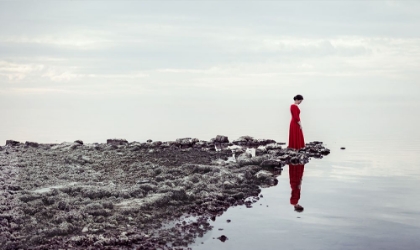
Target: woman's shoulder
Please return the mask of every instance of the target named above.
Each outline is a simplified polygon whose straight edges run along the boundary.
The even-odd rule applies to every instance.
[[[300,110],[298,106],[299,105],[293,104],[291,104],[290,109],[293,110],[291,109],[296,110]]]

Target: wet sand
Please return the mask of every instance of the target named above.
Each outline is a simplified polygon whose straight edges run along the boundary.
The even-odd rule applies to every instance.
[[[168,142],[128,142],[124,140],[110,140],[106,143],[85,144],[81,141],[58,144],[40,144],[33,142],[22,143],[8,140],[5,146],[0,147],[0,244],[6,249],[69,249],[186,249],[188,244],[212,228],[208,222],[232,206],[250,206],[259,200],[260,188],[277,185],[277,177],[285,164],[307,163],[311,158],[320,158],[330,152],[319,142],[308,143],[306,148],[298,151],[286,149],[284,143],[277,143],[272,140],[257,140],[247,136],[239,138],[231,143],[226,136],[218,136],[210,141],[186,138]]]

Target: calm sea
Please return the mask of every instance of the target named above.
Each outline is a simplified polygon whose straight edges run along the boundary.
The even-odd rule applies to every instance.
[[[418,114],[419,103],[403,100],[393,102],[385,100],[377,102],[371,99],[369,101],[337,103],[320,107],[315,104],[309,107],[302,104],[302,112],[319,110],[317,115],[325,117],[323,121],[315,125],[305,123],[309,132],[307,138],[323,140],[326,146],[331,149],[331,154],[320,160],[313,160],[306,164],[302,182],[300,203],[304,208],[304,212],[296,213],[290,203],[291,191],[289,181],[288,165],[285,167],[277,186],[261,190],[263,197],[252,208],[240,207],[232,208],[212,222],[214,229],[195,241],[193,249],[336,249],[420,249],[420,198],[420,133],[416,126],[420,121]],[[222,235],[228,236],[228,240],[223,243],[216,238]]]

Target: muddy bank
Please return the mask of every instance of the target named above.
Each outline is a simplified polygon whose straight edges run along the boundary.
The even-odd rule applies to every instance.
[[[212,228],[208,222],[231,206],[244,205],[249,207],[259,199],[260,188],[278,184],[276,178],[285,164],[307,163],[311,158],[320,158],[330,152],[319,142],[308,143],[306,148],[298,151],[285,149],[284,143],[277,143],[272,140],[258,140],[245,136],[231,142],[224,136],[219,136],[207,142],[192,138],[185,138],[167,142],[129,142],[125,140],[111,139],[104,143],[85,144],[81,141],[58,144],[41,144],[30,142],[7,141],[5,146],[0,147],[0,245],[5,249],[87,249],[183,249],[196,238]],[[189,220],[178,220],[187,216]]]

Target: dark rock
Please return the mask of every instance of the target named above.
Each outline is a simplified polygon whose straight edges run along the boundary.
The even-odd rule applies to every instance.
[[[189,147],[191,147],[196,143],[200,141],[196,138],[178,138],[177,140],[176,138],[176,143],[182,147],[184,148]]]
[[[205,147],[205,144],[199,142],[197,143],[196,143],[191,147],[199,149],[200,148]]]
[[[188,199],[188,195],[186,194],[185,190],[181,189],[175,189],[171,191],[172,193],[171,198],[177,200],[186,200]]]
[[[20,142],[12,140],[6,140],[6,146],[17,146],[21,143]]]
[[[323,155],[327,155],[330,154],[330,150],[328,149],[324,149],[326,148],[323,149],[319,152]]]
[[[299,164],[300,163],[299,158],[300,157],[293,157],[290,159],[290,163],[293,164]]]
[[[273,150],[278,150],[282,149],[282,145],[285,145],[281,143],[271,143],[267,145],[266,144],[266,148],[267,150],[271,150],[275,149]]]
[[[216,239],[218,239],[222,242],[224,242],[229,239],[224,235],[221,236]]]
[[[319,146],[317,145],[322,146],[323,142],[318,141],[315,141],[311,142],[305,144],[307,145],[312,145]]]
[[[317,148],[311,147],[307,147],[307,151],[309,151],[311,153],[319,153],[319,150]]]
[[[245,153],[241,155],[237,158],[237,162],[240,166],[253,165],[260,165],[263,161],[267,160],[268,157],[264,155],[263,156],[259,156],[248,158],[247,155],[249,155]]]
[[[58,204],[58,209],[62,210],[66,210],[68,206],[66,202],[64,201],[59,201]]]
[[[273,176],[274,175],[270,172],[265,170],[260,170],[259,172],[255,174],[255,177],[258,179],[267,179]]]
[[[207,146],[207,141],[201,140],[199,142],[195,143],[195,145],[203,147]]]
[[[224,143],[229,143],[228,137],[226,136],[221,135],[217,135],[215,139],[215,142]]]
[[[74,150],[83,145],[84,144],[80,144],[75,142],[70,146],[70,149]]]
[[[149,139],[145,142],[150,143],[154,142],[150,139]]]
[[[345,150],[346,148],[345,147],[341,147],[340,149]]]
[[[152,142],[152,147],[156,147],[162,145],[162,142],[160,141],[154,141],[156,142]]]
[[[55,199],[51,197],[44,197],[43,196],[42,201],[44,204],[45,205],[51,205],[55,203]]]
[[[284,161],[288,161],[291,157],[291,156],[287,154],[283,154],[285,155],[282,155],[276,158],[279,160]]]
[[[37,147],[40,145],[36,142],[32,142],[26,141],[25,144],[26,147]]]
[[[82,142],[84,141],[79,140],[77,140],[73,142],[81,145],[85,144]]]
[[[21,190],[21,187],[17,185],[9,185],[8,188],[10,190],[16,191]]]
[[[282,161],[273,159],[269,159],[264,161],[260,164],[260,166],[265,167],[279,167],[283,166],[283,165]]]
[[[271,177],[273,178],[269,178],[267,182],[268,185],[271,186],[276,186],[278,184],[278,180],[279,179],[275,178]]]
[[[249,141],[250,142],[253,141],[253,138],[249,136],[242,136],[232,142],[234,145],[243,146],[247,145]]]
[[[170,147],[179,147],[179,143],[178,143],[175,141],[166,141],[168,142],[163,142],[163,145]]]
[[[128,143],[128,141],[124,139],[108,139],[107,142],[107,144],[115,146],[122,145],[127,145]]]
[[[259,146],[264,146],[268,144],[276,143],[276,141],[275,140],[267,139],[260,139],[256,140],[253,141],[257,141],[255,143]]]
[[[142,148],[138,145],[134,145],[136,146],[133,146],[130,150],[134,152],[137,151],[138,151]]]

